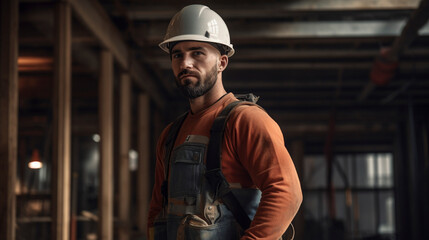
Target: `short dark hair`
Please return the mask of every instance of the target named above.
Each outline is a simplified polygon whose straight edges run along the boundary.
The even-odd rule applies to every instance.
[[[221,44],[215,43],[211,43],[211,45],[212,45],[219,51],[221,55],[227,55],[227,54],[229,50],[227,47]]]
[[[214,47],[219,51],[221,55],[227,55],[229,50],[226,46],[222,45],[223,44],[208,42],[204,42],[210,44]],[[170,55],[170,60],[171,58],[171,54],[173,47],[178,43],[183,41],[174,41],[176,42],[172,42],[168,43],[167,47],[168,47]]]

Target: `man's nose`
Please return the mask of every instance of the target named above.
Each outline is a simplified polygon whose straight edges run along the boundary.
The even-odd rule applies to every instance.
[[[191,69],[193,66],[194,62],[192,58],[192,57],[187,54],[186,55],[185,53],[183,57],[180,65],[181,69]]]

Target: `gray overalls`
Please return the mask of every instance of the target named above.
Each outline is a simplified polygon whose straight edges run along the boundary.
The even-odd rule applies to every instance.
[[[154,224],[155,232],[155,239],[183,239],[190,240],[194,239],[215,240],[228,240],[239,239],[243,232],[229,209],[218,199],[211,186],[205,177],[207,148],[209,140],[206,136],[201,136],[191,135],[186,138],[185,142],[173,149],[170,155],[169,175],[168,184],[168,200],[164,207],[163,211],[159,214]],[[253,219],[260,201],[261,193],[259,189],[231,189],[250,219]]]

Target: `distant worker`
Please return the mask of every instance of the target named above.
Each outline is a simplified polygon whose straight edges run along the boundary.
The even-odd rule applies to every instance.
[[[285,146],[282,132],[276,122],[259,106],[250,102],[240,101],[231,93],[227,93],[223,87],[222,76],[234,51],[226,24],[218,14],[206,6],[200,5],[189,5],[176,14],[170,22],[164,40],[159,46],[170,55],[172,68],[177,86],[189,100],[190,111],[167,126],[162,133],[157,146],[156,157],[155,182],[149,209],[148,229],[150,239],[280,239],[296,214],[302,201],[302,194],[299,179],[293,162]]]

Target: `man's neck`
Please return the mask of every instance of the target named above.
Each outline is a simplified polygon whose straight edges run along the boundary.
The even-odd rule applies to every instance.
[[[207,108],[212,105],[217,101],[223,96],[227,93],[226,92],[225,89],[221,88],[223,89],[213,89],[204,95],[200,97],[193,99],[189,99],[190,105],[190,106],[192,113],[196,113]]]

